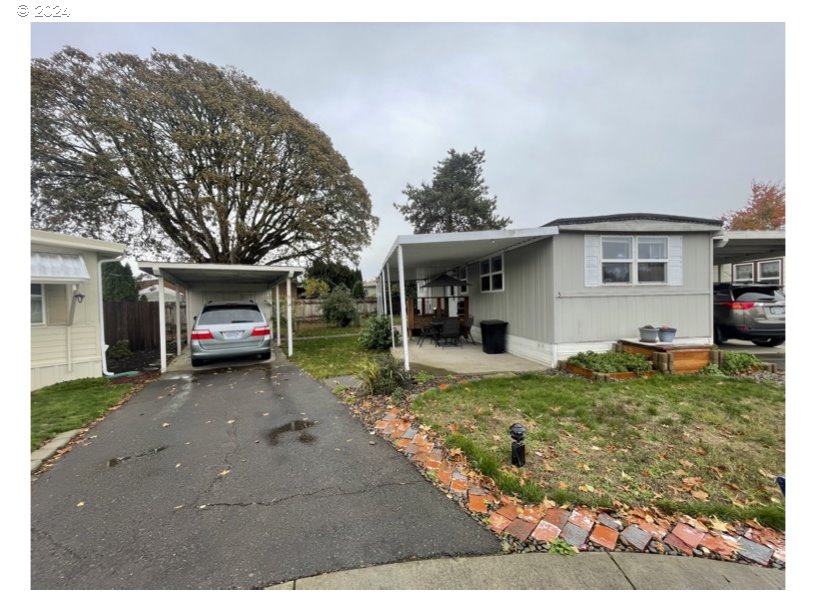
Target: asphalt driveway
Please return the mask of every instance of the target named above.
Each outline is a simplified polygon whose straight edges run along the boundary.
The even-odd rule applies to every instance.
[[[190,373],[176,372],[148,385],[127,404],[90,431],[86,444],[73,449],[32,484],[32,589],[121,589],[254,588],[319,573],[408,559],[496,553],[501,549],[496,538],[421,477],[410,463],[383,440],[370,435],[326,389],[290,364],[269,363],[257,366]]]

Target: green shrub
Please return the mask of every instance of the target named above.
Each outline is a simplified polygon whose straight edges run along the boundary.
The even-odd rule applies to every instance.
[[[132,355],[129,345],[129,341],[126,339],[121,339],[117,341],[107,349],[107,357],[110,359],[124,359]]]
[[[651,362],[643,355],[630,353],[595,353],[592,351],[587,351],[575,355],[569,358],[567,362],[599,373],[634,372],[638,374],[642,374],[651,370],[652,366]]]
[[[323,315],[326,322],[335,324],[341,327],[346,327],[357,320],[357,313],[356,304],[348,288],[342,284],[338,284],[332,291],[322,302]]]
[[[725,377],[725,374],[716,364],[710,363],[702,368],[699,372],[700,375],[718,377]]]
[[[365,298],[365,293],[362,281],[357,279],[353,285],[351,290],[351,294],[353,298],[357,299],[361,299]]]
[[[369,318],[362,332],[359,339],[361,346],[368,350],[380,351],[389,349],[392,345],[392,327],[388,316],[382,315]],[[395,341],[400,342],[399,333],[395,332]]]
[[[725,352],[722,358],[722,364],[719,368],[727,375],[733,375],[748,372],[762,367],[762,362],[754,355],[749,353]]]
[[[407,388],[410,384],[410,376],[393,357],[390,353],[384,353],[376,356],[364,363],[359,373],[364,391],[371,395],[389,395],[393,393],[399,388]]]
[[[423,370],[419,370],[414,376],[414,380],[420,384],[425,384],[434,380],[435,376],[430,373]]]

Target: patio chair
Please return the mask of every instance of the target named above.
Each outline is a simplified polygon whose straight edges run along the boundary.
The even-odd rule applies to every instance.
[[[420,329],[420,334],[417,338],[417,346],[420,347],[424,344],[425,339],[430,338],[436,342],[436,330],[433,325],[429,325]]]
[[[460,334],[465,341],[469,341],[470,343],[475,344],[475,340],[472,336],[471,331],[474,321],[474,317],[468,316],[460,325]]]
[[[453,344],[461,347],[460,340],[460,324],[458,319],[446,319],[443,323],[437,339],[437,343],[440,347],[443,344]]]

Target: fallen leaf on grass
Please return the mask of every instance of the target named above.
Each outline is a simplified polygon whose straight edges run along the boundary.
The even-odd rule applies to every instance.
[[[626,473],[627,472],[621,471],[621,479],[626,480],[631,480],[631,476]]]
[[[685,460],[682,459],[678,461],[679,464],[687,468],[691,468],[695,465],[692,462]]]
[[[710,518],[709,523],[712,529],[722,532],[732,531],[733,527],[729,524],[721,520],[717,516]]]
[[[585,471],[591,471],[591,467],[587,464],[585,463],[580,465],[581,469]]]
[[[764,470],[760,468],[761,469],[758,469],[759,474],[767,478],[774,479],[776,478],[776,476],[772,474],[771,474]]]
[[[559,481],[558,484],[559,489],[564,490],[568,488],[568,486],[565,482],[561,481]]]
[[[704,480],[699,477],[689,477],[681,479],[685,487],[692,488],[701,486],[704,484]]]
[[[549,464],[550,463],[545,462],[543,468],[546,472],[555,472],[556,470],[554,467]]]
[[[586,485],[581,485],[578,487],[579,491],[588,492],[593,492],[596,490],[590,485],[584,484]]]
[[[708,500],[709,496],[709,494],[703,491],[698,490],[695,490],[691,491],[692,498],[693,497],[702,501],[704,501]]]

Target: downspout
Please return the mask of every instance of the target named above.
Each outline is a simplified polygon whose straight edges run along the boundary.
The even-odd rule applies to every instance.
[[[108,347],[105,343],[104,318],[103,297],[102,272],[102,265],[106,263],[119,262],[123,258],[123,254],[115,258],[98,260],[98,299],[99,309],[100,331],[100,341],[102,368],[102,372],[103,376],[113,376],[113,373],[107,370],[106,355],[106,351]]]

